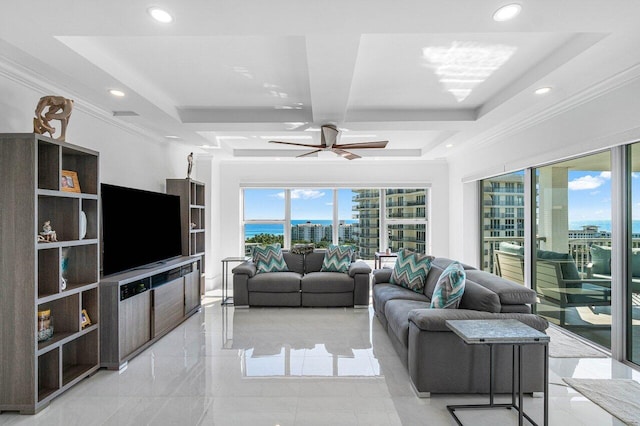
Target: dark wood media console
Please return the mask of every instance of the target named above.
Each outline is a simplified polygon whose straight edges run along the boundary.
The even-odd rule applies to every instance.
[[[200,294],[201,256],[183,256],[156,267],[131,271],[104,277],[100,282],[100,366],[110,369],[120,369],[126,366],[127,362],[200,309],[201,303]]]

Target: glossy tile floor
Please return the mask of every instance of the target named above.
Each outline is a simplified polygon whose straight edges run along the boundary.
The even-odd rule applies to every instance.
[[[317,308],[256,308],[235,310],[232,306],[221,306],[219,297],[208,296],[204,300],[203,309],[130,362],[127,368],[120,372],[101,370],[54,400],[46,409],[33,417],[9,413],[0,414],[0,424],[69,425],[195,425],[199,424],[238,425],[455,425],[446,408],[447,404],[486,403],[488,397],[480,395],[435,395],[428,399],[417,398],[411,388],[407,371],[398,358],[378,320],[374,318],[371,309]],[[622,423],[575,391],[563,385],[561,377],[602,378],[632,378],[640,381],[640,373],[610,359],[551,359],[550,364],[550,425],[618,425]],[[518,424],[515,411],[499,410],[458,411],[461,420],[467,425],[501,425]],[[541,425],[543,398],[525,397],[525,410]]]

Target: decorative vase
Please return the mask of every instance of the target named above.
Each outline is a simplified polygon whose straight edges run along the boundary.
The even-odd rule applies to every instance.
[[[60,289],[61,291],[66,289],[68,280],[68,276],[69,256],[70,247],[64,247],[61,249],[60,266]]]
[[[86,215],[84,211],[80,211],[79,224],[79,239],[81,240],[85,238],[87,231],[87,219]]]

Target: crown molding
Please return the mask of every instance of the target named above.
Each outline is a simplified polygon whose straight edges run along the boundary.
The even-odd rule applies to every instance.
[[[116,119],[110,111],[106,111],[85,100],[76,92],[70,89],[59,86],[43,75],[3,54],[0,53],[0,76],[4,77],[20,85],[37,93],[55,93],[74,100],[74,109],[82,112],[94,118],[125,131],[131,134],[144,137],[157,142],[161,137],[145,128]]]
[[[532,114],[526,110],[510,120],[506,120],[504,124],[485,132],[476,138],[467,141],[475,148],[485,148],[508,137],[556,117],[614,91],[635,81],[640,79],[640,63],[597,83],[580,92],[565,99],[550,107],[543,110]]]

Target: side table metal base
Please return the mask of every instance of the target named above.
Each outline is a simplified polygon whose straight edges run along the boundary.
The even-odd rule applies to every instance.
[[[511,403],[494,403],[494,377],[493,354],[495,344],[488,344],[490,357],[489,379],[490,387],[489,404],[475,404],[447,405],[447,409],[458,425],[464,426],[455,413],[456,410],[473,409],[493,409],[497,408],[514,409],[518,410],[518,426],[523,425],[523,419],[526,419],[532,426],[539,426],[528,414],[524,412],[523,403],[523,396],[521,387],[522,367],[522,345],[518,344],[512,344],[512,382]],[[548,385],[545,385],[544,400],[544,426],[548,425]],[[548,384],[548,347],[545,343],[544,348],[544,367],[545,371],[544,376],[545,384]],[[517,390],[516,387],[516,376],[517,378]],[[518,403],[516,403],[516,397],[517,395]],[[517,354],[517,364],[516,361],[516,352]]]

